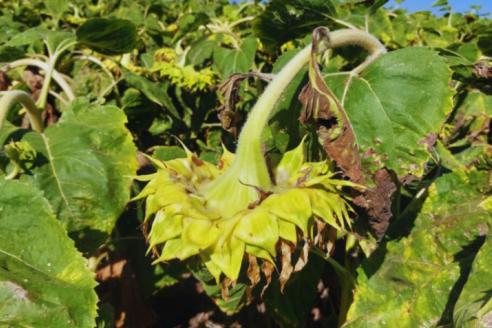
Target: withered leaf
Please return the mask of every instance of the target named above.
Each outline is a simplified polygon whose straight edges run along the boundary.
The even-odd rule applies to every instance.
[[[10,86],[11,86],[11,82],[7,75],[2,71],[0,69],[0,91],[7,91]]]
[[[492,67],[487,66],[485,63],[481,62],[475,64],[475,71],[478,76],[483,80],[489,81],[492,80]]]
[[[365,191],[362,195],[356,198],[353,202],[367,211],[370,223],[376,234],[378,239],[382,238],[385,232],[391,216],[391,195],[396,189],[388,172],[384,170],[377,171],[372,179],[363,173],[361,162],[361,158],[353,129],[347,116],[340,102],[334,95],[322,78],[321,71],[316,59],[318,43],[322,37],[323,41],[329,41],[329,31],[325,28],[317,28],[313,33],[313,39],[309,69],[309,84],[303,88],[299,97],[305,108],[301,113],[299,120],[303,123],[315,124],[319,135],[324,141],[323,146],[329,157],[336,162],[346,175],[354,182],[360,184],[365,184],[368,178],[374,180],[376,187]],[[429,136],[429,140],[422,140],[428,144],[432,143],[432,136]]]
[[[33,66],[27,66],[23,73],[27,84],[31,91],[31,96],[34,101],[37,101],[41,93],[42,88],[44,83],[44,77],[40,75],[38,68]],[[42,114],[42,118],[46,127],[57,122],[61,114],[60,112],[55,109],[51,103],[47,102]],[[25,128],[29,127],[30,121],[26,115],[22,125]]]
[[[241,121],[242,117],[236,110],[236,104],[243,99],[239,96],[240,84],[246,79],[250,77],[257,77],[265,81],[270,82],[273,75],[260,73],[251,72],[245,74],[237,73],[230,75],[219,87],[219,91],[223,94],[224,102],[217,110],[219,112],[218,116],[224,129],[236,135],[237,131],[236,126],[239,121]]]
[[[302,90],[299,96],[299,99],[305,108],[301,113],[300,118],[301,123],[316,124],[320,137],[324,140],[323,147],[331,159],[337,162],[338,165],[351,180],[355,182],[360,183],[362,179],[362,171],[359,152],[355,136],[348,118],[341,104],[323,80],[319,66],[316,58],[317,54],[318,36],[319,34],[325,41],[330,38],[328,28],[320,27],[313,31],[313,39],[309,69],[309,82]]]
[[[389,224],[389,221],[392,215],[391,210],[391,196],[396,189],[396,185],[392,182],[390,174],[384,169],[380,169],[375,172],[373,179],[376,185],[374,188],[369,188],[364,191],[363,195],[359,196],[354,199],[354,203],[364,209],[365,209],[369,218],[369,222],[375,233],[379,242],[384,235]]]

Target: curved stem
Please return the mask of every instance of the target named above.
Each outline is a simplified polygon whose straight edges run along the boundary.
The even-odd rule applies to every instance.
[[[87,60],[92,62],[96,64],[101,67],[102,70],[114,81],[115,81],[115,79],[112,73],[98,58],[89,55],[85,55],[85,54],[74,58],[82,60]]]
[[[68,103],[68,101],[64,99],[63,100],[63,96],[62,98],[61,95],[57,93],[52,90],[51,91],[50,89],[49,94],[55,97],[56,98],[65,105],[69,104]]]
[[[245,17],[238,20],[228,25],[229,28],[232,28],[236,26],[245,22],[251,21],[256,17],[248,16],[250,17]]]
[[[10,69],[22,66],[35,66],[41,69],[47,73],[49,69],[48,64],[42,61],[33,59],[21,59],[10,63],[6,66],[7,70]],[[52,76],[53,78],[61,88],[66,94],[70,101],[76,98],[75,94],[67,82],[59,72],[53,69]]]
[[[357,30],[359,30],[355,26],[349,23],[342,20],[337,19],[333,17],[329,17],[330,19],[336,23],[337,23],[350,29]]]
[[[299,53],[279,72],[268,86],[254,107],[243,129],[238,142],[237,158],[250,157],[255,157],[255,154],[261,153],[261,139],[263,131],[276,104],[285,89],[302,68],[306,66],[310,59],[312,45],[308,45]],[[359,68],[359,73],[364,68],[368,66],[377,58],[386,52],[384,46],[373,36],[363,31],[362,30],[337,30],[330,35],[329,49],[349,45],[358,45],[368,50],[369,56],[363,64],[363,68]],[[238,160],[234,163],[241,161]]]
[[[7,115],[8,111],[13,104],[20,102],[26,109],[29,115],[32,126],[34,130],[40,133],[44,132],[44,126],[43,121],[41,116],[41,112],[36,106],[36,105],[32,99],[26,92],[16,90],[4,92],[0,100],[0,134]]]
[[[248,186],[255,186],[267,191],[272,188],[269,173],[262,150],[262,141],[263,131],[276,105],[284,91],[301,69],[307,65],[311,57],[312,44],[310,44],[299,52],[275,77],[266,89],[252,110],[245,124],[239,137],[237,151],[235,159],[229,170],[212,184],[205,195],[209,207],[219,210],[226,215],[233,215],[238,208],[245,208],[257,198],[257,190]],[[374,37],[368,33],[360,30],[339,30],[330,34],[328,49],[349,45],[357,45],[366,49],[370,53],[361,70],[365,68],[377,58],[386,52],[384,46]],[[235,206],[225,204],[224,198]]]
[[[11,173],[10,173],[3,178],[6,180],[10,180],[15,179],[20,172],[21,172],[19,166],[16,164],[14,164],[14,168]]]
[[[228,29],[215,25],[207,25],[207,26],[203,28],[206,28],[211,32],[214,34],[223,34],[229,37],[229,38],[232,42],[235,49],[240,49],[240,45],[242,41],[235,33]]]

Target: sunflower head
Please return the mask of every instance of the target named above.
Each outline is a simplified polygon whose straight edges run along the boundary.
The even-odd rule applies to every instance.
[[[258,258],[263,261],[262,268],[269,281],[276,264],[277,252],[280,251],[281,265],[280,279],[282,289],[292,272],[299,271],[307,262],[309,250],[315,245],[329,254],[337,234],[350,226],[349,212],[350,208],[342,191],[343,187],[363,188],[347,181],[334,178],[331,162],[306,162],[304,139],[298,147],[284,154],[274,165],[268,166],[262,151],[262,141],[263,131],[282,93],[299,71],[311,60],[311,66],[315,65],[317,48],[313,41],[313,46],[300,51],[271,81],[248,116],[240,135],[235,156],[225,149],[218,166],[201,160],[186,148],[187,157],[163,162],[153,160],[158,168],[158,173],[142,178],[150,181],[136,199],[146,198],[146,224],[152,224],[148,238],[150,249],[160,249],[156,262],[162,262],[177,258],[181,260],[198,255],[218,283],[223,273],[226,282],[237,280],[243,260],[246,256],[249,260],[248,276],[254,285],[258,282],[259,276]],[[294,267],[291,263],[291,254],[299,243],[303,243],[301,254]],[[310,67],[310,81],[315,77]],[[325,38],[330,34],[323,29]],[[319,35],[316,29],[313,39]]]
[[[218,282],[222,273],[233,282],[238,278],[243,259],[247,253],[250,260],[259,258],[274,266],[278,248],[282,253],[282,260],[290,259],[290,250],[303,239],[306,251],[316,243],[328,251],[333,240],[330,236],[350,225],[348,213],[350,209],[340,189],[344,186],[357,186],[347,181],[333,179],[333,173],[327,161],[311,163],[305,161],[304,141],[295,149],[288,152],[271,168],[272,176],[265,184],[271,186],[268,191],[258,185],[248,184],[235,177],[231,178],[227,174],[236,156],[225,149],[218,166],[199,159],[185,147],[187,157],[163,162],[152,159],[158,168],[158,173],[138,178],[150,182],[134,200],[146,198],[146,224],[152,223],[148,235],[149,249],[159,250],[159,255],[155,262],[163,262],[176,258],[184,260],[197,254]],[[285,282],[291,272],[300,270],[307,260],[306,255],[293,267],[282,263]],[[247,164],[239,169],[247,173],[252,170]]]

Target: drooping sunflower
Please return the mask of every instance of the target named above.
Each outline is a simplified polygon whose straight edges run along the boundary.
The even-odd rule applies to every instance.
[[[223,273],[231,282],[237,280],[245,254],[249,257],[250,265],[259,258],[272,269],[275,264],[278,248],[282,253],[282,270],[280,277],[283,286],[292,272],[300,270],[307,262],[307,252],[315,244],[327,249],[337,231],[344,232],[346,227],[350,225],[348,198],[342,191],[342,187],[363,188],[346,180],[335,179],[331,161],[307,162],[304,150],[304,141],[295,149],[285,153],[275,165],[268,167],[261,147],[263,130],[275,105],[286,86],[310,58],[314,58],[309,47],[302,51],[278,73],[269,85],[251,112],[240,135],[235,156],[225,149],[222,158],[217,166],[198,158],[185,147],[187,157],[163,162],[151,158],[158,168],[158,173],[138,178],[149,183],[134,200],[146,198],[146,214],[145,223],[151,225],[148,235],[149,249],[160,248],[159,255],[155,262],[163,262],[177,258],[181,260],[198,255],[218,283]],[[304,244],[300,259],[294,267],[290,264],[290,252],[302,239]],[[363,33],[349,31],[344,33]]]
[[[246,253],[273,263],[277,253],[277,245],[281,239],[295,245],[303,238],[313,242],[313,228],[318,229],[318,235],[325,226],[341,231],[350,223],[348,212],[350,208],[342,196],[341,187],[355,185],[347,181],[335,179],[327,161],[313,163],[305,162],[304,141],[295,149],[286,153],[272,170],[273,176],[271,188],[265,190],[258,186],[245,183],[238,178],[233,188],[224,188],[220,191],[221,197],[210,198],[210,193],[216,182],[224,178],[224,173],[228,171],[235,159],[234,155],[225,149],[218,166],[199,159],[185,147],[187,158],[181,158],[163,162],[153,159],[158,168],[158,172],[152,175],[139,177],[141,181],[150,181],[134,200],[146,198],[146,223],[153,218],[151,230],[148,236],[149,250],[160,245],[164,245],[156,262],[164,262],[176,258],[183,260],[198,254],[218,282],[222,273],[232,281],[238,278],[243,258]],[[239,189],[243,189],[243,200],[237,197]],[[250,198],[250,189],[254,197]]]

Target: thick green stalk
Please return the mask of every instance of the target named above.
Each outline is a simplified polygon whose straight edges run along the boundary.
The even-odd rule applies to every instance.
[[[258,196],[257,191],[250,186],[258,187],[264,190],[270,190],[272,186],[268,170],[261,147],[263,131],[278,101],[286,88],[301,69],[307,65],[310,59],[311,51],[311,44],[302,50],[279,72],[268,86],[252,110],[243,128],[238,141],[238,146],[235,160],[227,172],[212,184],[205,195],[209,208],[217,210],[226,215],[232,215],[239,210],[247,208],[249,204],[255,201]],[[364,67],[386,52],[384,47],[375,37],[363,31],[350,29],[331,32],[328,48],[334,48],[347,45],[358,45],[368,50],[369,54]]]
[[[37,102],[36,104],[42,111],[46,107],[51,81],[55,68],[55,64],[57,59],[57,54],[55,53],[50,59],[48,63],[46,74],[44,78],[43,85]]]
[[[41,116],[41,112],[36,105],[30,96],[26,92],[15,90],[2,93],[2,97],[0,99],[0,134],[9,109],[14,104],[20,102],[26,109],[30,119],[33,129],[41,134],[44,130],[44,124]]]

